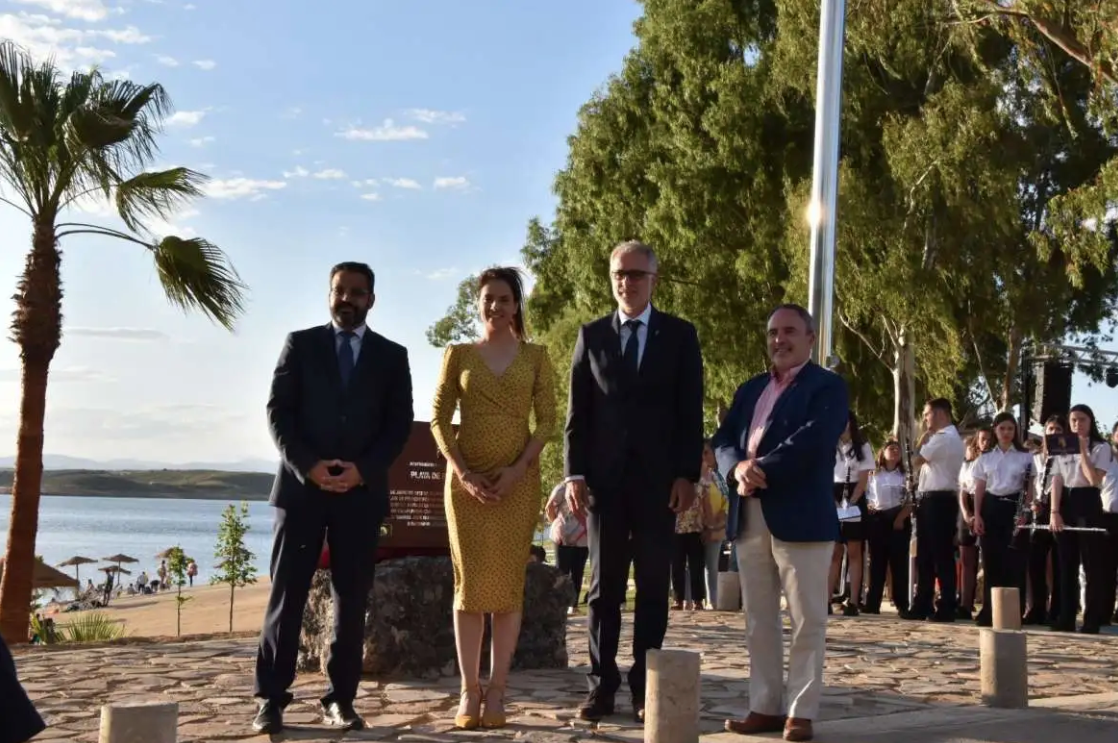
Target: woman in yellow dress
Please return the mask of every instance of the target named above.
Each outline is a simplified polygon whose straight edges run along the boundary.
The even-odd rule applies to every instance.
[[[527,558],[540,513],[541,496],[538,458],[555,425],[554,373],[544,347],[525,342],[522,283],[516,268],[491,268],[478,278],[479,308],[483,325],[482,338],[475,343],[451,345],[445,352],[434,403],[432,428],[437,444],[448,461],[445,498],[455,582],[454,621],[462,688],[455,724],[458,728],[499,727],[505,725],[504,692],[520,629]],[[480,657],[486,613],[492,616],[492,652],[490,681],[484,695],[479,685]],[[461,412],[457,432],[451,426],[456,407]]]

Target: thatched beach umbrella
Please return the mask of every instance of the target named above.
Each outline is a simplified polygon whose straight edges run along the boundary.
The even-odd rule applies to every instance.
[[[80,589],[80,566],[86,564],[93,564],[97,562],[95,559],[82,556],[74,556],[58,564],[58,567],[66,567],[71,566],[75,567],[75,576]]]
[[[115,563],[118,571],[123,563],[138,563],[140,560],[124,554],[117,554],[113,556],[101,558],[101,560],[106,562]]]
[[[40,560],[36,560],[33,571],[32,582],[32,590],[73,587],[78,585],[76,580],[68,575],[46,564]],[[0,575],[2,575],[4,566],[4,558],[0,556]]]

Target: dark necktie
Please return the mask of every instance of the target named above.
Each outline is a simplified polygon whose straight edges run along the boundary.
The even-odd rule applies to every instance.
[[[639,366],[639,348],[638,329],[642,324],[642,320],[627,320],[623,325],[629,329],[629,337],[623,350],[623,367],[634,377],[638,374]]]
[[[338,334],[340,341],[338,349],[338,357],[339,369],[343,386],[347,386],[355,365],[355,360],[352,339],[357,335],[352,331],[343,331]]]

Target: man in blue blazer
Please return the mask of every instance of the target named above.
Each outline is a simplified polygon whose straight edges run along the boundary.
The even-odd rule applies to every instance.
[[[737,390],[730,409],[712,441],[719,469],[732,489],[726,537],[735,543],[747,622],[747,646],[751,657],[750,714],[743,720],[727,720],[726,729],[743,735],[782,731],[786,741],[810,741],[822,694],[829,563],[839,528],[832,484],[836,445],[848,419],[848,391],[841,377],[809,361],[815,337],[813,318],[802,306],[787,304],[771,312],[767,328],[771,370],[748,381]],[[786,595],[793,629],[787,688],[785,695],[781,608],[781,590]]]

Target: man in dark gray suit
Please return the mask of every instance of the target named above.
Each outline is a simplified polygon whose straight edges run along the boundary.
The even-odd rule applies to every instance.
[[[677,514],[691,506],[700,474],[703,446],[703,368],[697,332],[692,323],[654,309],[650,301],[657,277],[657,259],[651,248],[634,240],[615,247],[609,264],[617,311],[581,327],[572,360],[565,452],[566,500],[574,513],[588,512],[588,535],[592,570],[589,597],[590,694],[577,713],[583,719],[595,721],[612,714],[621,679],[616,660],[621,628],[621,606],[625,603],[630,564],[634,566],[636,589],[633,642],[634,663],[628,674],[634,717],[643,722],[645,702],[645,652],[661,646],[667,628],[670,558]]]
[[[335,635],[327,665],[330,687],[321,701],[327,725],[358,730],[365,724],[353,707],[362,668],[364,621],[379,531],[389,508],[388,470],[407,442],[413,420],[411,375],[406,349],[366,328],[365,319],[374,302],[374,273],[364,263],[346,262],[333,267],[330,276],[331,323],[289,333],[277,363],[267,406],[270,431],[282,458],[269,502],[276,508],[271,571],[272,586],[257,657],[255,695],[262,700],[252,727],[258,732],[275,733],[283,729],[282,711],[292,698],[288,688],[294,679],[299,636],[309,589],[325,540],[329,542],[331,577],[334,599]]]

